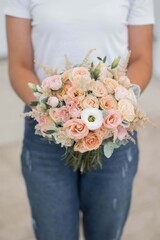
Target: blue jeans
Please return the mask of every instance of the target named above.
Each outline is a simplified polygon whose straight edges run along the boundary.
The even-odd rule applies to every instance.
[[[137,171],[138,163],[138,157],[139,153],[137,144],[130,142],[125,146],[121,147],[115,151],[110,159],[106,159],[103,155],[103,169],[93,170],[82,175],[79,171],[74,172],[71,166],[65,166],[65,161],[62,156],[66,150],[58,145],[42,140],[40,136],[34,134],[34,127],[36,122],[28,116],[25,120],[25,127],[22,151],[21,154],[22,170],[25,181],[32,214],[33,226],[37,240],[78,240],[79,232],[79,209],[83,214],[83,224],[85,240],[120,240],[129,211],[131,202],[132,188],[134,178]],[[25,106],[25,112],[30,111],[29,107]],[[137,134],[135,133],[134,137],[137,141]]]

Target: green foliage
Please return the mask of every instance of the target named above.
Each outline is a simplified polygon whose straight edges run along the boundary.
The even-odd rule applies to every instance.
[[[112,62],[111,69],[113,69],[117,67],[121,59],[120,55],[118,58],[117,58]]]
[[[37,101],[32,101],[30,104],[30,106],[34,107],[32,106],[36,106],[40,103]]]

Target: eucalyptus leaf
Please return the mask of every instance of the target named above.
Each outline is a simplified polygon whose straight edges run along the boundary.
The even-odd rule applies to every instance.
[[[105,63],[107,58],[106,55],[103,60],[103,63]]]
[[[112,155],[114,151],[114,148],[112,142],[109,142],[105,143],[104,147],[103,151],[104,149],[104,155],[108,158],[110,158]]]
[[[141,89],[139,85],[135,84],[132,84],[131,87],[136,97],[139,98],[141,93]]]
[[[96,58],[99,59],[101,62],[102,60],[102,58],[98,57]]]
[[[48,130],[44,133],[47,134],[52,134],[56,132],[53,130]]]

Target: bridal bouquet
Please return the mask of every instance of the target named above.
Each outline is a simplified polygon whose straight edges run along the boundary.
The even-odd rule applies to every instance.
[[[65,156],[68,164],[72,165],[75,171],[79,168],[82,173],[98,166],[102,167],[102,153],[109,159],[116,148],[117,150],[121,145],[125,145],[129,140],[134,141],[132,137],[133,132],[143,125],[147,120],[145,114],[138,109],[137,100],[140,94],[140,89],[138,85],[132,84],[126,74],[127,65],[129,60],[129,55],[124,63],[120,64],[120,57],[114,60],[110,66],[106,66],[106,57],[103,58],[97,57],[97,63],[89,63],[89,56],[93,49],[91,49],[86,56],[82,63],[77,65],[73,65],[66,55],[66,67],[63,72],[58,73],[56,69],[52,69],[42,66],[48,76],[43,80],[41,85],[37,85],[28,83],[38,101],[31,103],[33,110],[23,115],[33,117],[37,122],[35,129],[35,134],[41,135],[45,139],[50,142],[52,141],[66,148],[66,152]]]

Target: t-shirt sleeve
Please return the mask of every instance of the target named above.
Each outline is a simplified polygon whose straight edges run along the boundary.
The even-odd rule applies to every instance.
[[[31,19],[31,13],[30,4],[30,0],[7,0],[4,7],[3,11],[5,15],[7,15],[15,17],[22,18]]]
[[[130,0],[131,4],[131,5],[127,21],[128,25],[141,25],[154,24],[155,22],[154,15],[154,11],[153,0]]]

